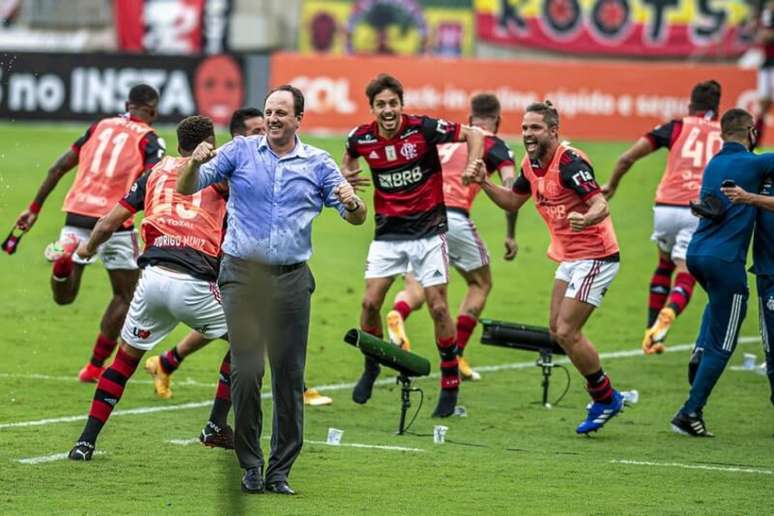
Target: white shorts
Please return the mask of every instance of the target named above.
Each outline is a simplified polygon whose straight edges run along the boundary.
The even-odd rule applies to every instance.
[[[619,262],[604,261],[592,259],[588,260],[582,260],[561,262],[555,273],[555,279],[569,283],[564,297],[578,300],[597,307],[601,305],[602,299],[617,273],[620,266]]]
[[[109,270],[136,270],[138,267],[136,261],[139,255],[139,251],[136,232],[134,229],[130,231],[120,231],[113,233],[108,240],[97,248],[97,253],[96,257],[88,260],[83,260],[78,257],[77,254],[73,254],[73,262],[84,265],[94,263],[97,257],[101,260],[105,268]],[[60,240],[64,238],[66,234],[73,234],[81,241],[88,241],[92,230],[83,228],[71,226],[64,226],[60,233]]]
[[[666,206],[654,206],[654,229],[651,239],[655,241],[662,252],[669,254],[672,260],[685,260],[688,246],[699,222],[698,217],[694,216],[689,208]]]
[[[446,235],[442,234],[422,239],[395,241],[374,240],[370,245],[366,264],[365,278],[386,278],[404,274],[410,270],[421,285],[427,287],[448,283],[448,253]]]
[[[759,98],[770,99],[774,98],[774,67],[766,67],[758,69],[757,80],[757,89]]]
[[[449,229],[447,235],[449,261],[453,266],[466,272],[478,269],[489,264],[490,258],[486,247],[477,232],[476,226],[470,218],[459,212],[448,210],[447,215]]]
[[[149,266],[143,269],[121,332],[121,338],[128,344],[137,349],[148,351],[169,334],[181,322],[210,339],[222,338],[227,332],[226,318],[221,305],[220,292],[216,283],[197,279],[187,274],[168,270],[155,266]]]

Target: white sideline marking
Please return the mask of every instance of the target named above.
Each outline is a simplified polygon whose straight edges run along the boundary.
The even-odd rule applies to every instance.
[[[76,376],[56,376],[40,374],[27,374],[5,373],[0,373],[0,378],[23,379],[33,379],[49,381],[61,381],[71,383],[81,383]],[[216,383],[205,383],[199,382],[190,378],[186,378],[185,380],[175,381],[174,386],[188,386],[212,388],[216,387]],[[144,384],[153,385],[153,380],[132,379],[132,384]]]
[[[341,443],[338,445],[332,445],[327,443],[327,441],[318,441],[305,439],[304,444],[312,444],[330,446],[351,447],[355,448],[376,449],[391,451],[424,452],[424,449],[406,447],[389,445],[377,445],[357,443]],[[176,445],[185,446],[191,445],[199,442],[198,438],[191,438],[189,439],[171,439],[166,441],[167,443]],[[263,439],[269,439],[269,436],[263,436]]]
[[[18,459],[17,462],[23,464],[30,464],[32,465],[57,461],[67,459],[68,455],[68,451],[63,453],[56,453],[44,456],[33,457],[27,458]],[[101,455],[106,452],[100,451],[95,451],[92,455]]]
[[[111,417],[142,414],[200,408],[212,405],[212,400],[193,402],[176,405],[155,406],[113,411]],[[0,430],[7,428],[28,427],[87,420],[87,415],[83,415],[67,416],[37,420],[6,423],[0,423]],[[510,363],[496,365],[475,367],[478,372],[495,372],[504,370],[523,369],[536,366],[534,361]],[[638,356],[644,356],[640,348],[630,350],[600,353],[600,359],[611,359]],[[336,391],[354,388],[355,383],[341,383],[339,384],[323,385],[315,388],[322,391]],[[681,344],[667,347],[665,352],[679,352],[692,349],[693,344]],[[739,337],[739,343],[754,342],[760,340],[759,336]],[[376,381],[374,385],[386,385],[395,383],[395,378],[385,378]],[[440,377],[439,373],[434,373],[428,376],[415,379],[417,380],[436,379]],[[271,397],[271,391],[262,393],[262,399],[267,399]],[[568,358],[555,360],[555,363],[569,363]]]
[[[726,467],[695,464],[667,463],[662,463],[645,461],[625,460],[611,460],[610,463],[620,464],[646,466],[657,467],[671,467],[687,469],[693,469],[737,473],[760,474],[767,475],[774,475],[774,471],[770,470],[738,467]]]

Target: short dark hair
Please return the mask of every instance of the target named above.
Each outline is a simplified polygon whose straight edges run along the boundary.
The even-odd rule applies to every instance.
[[[267,94],[264,100],[264,105],[267,98],[274,93],[280,91],[287,91],[291,93],[293,97],[294,115],[298,116],[304,114],[304,97],[301,90],[289,84],[284,84],[270,90]]]
[[[145,84],[137,84],[130,89],[128,97],[128,102],[137,105],[148,105],[157,103],[159,99],[159,95],[156,89],[149,85]]]
[[[716,80],[709,80],[696,84],[692,90],[689,108],[691,112],[703,112],[712,111],[718,113],[721,95],[721,86]]]
[[[726,111],[721,118],[721,132],[724,139],[736,137],[744,137],[749,129],[754,126],[754,121],[752,115],[744,109],[738,108],[733,108]]]
[[[245,121],[250,118],[259,117],[263,118],[264,116],[262,111],[253,107],[244,107],[233,112],[229,125],[229,129],[231,136],[244,133],[246,129]]]
[[[558,112],[550,100],[546,100],[543,102],[536,102],[527,106],[525,112],[534,112],[542,115],[544,120],[549,127],[559,127],[559,116]]]
[[[187,117],[178,124],[176,131],[177,132],[178,144],[181,150],[192,152],[201,142],[214,135],[214,129],[212,120],[206,117],[196,115]]]
[[[380,74],[367,85],[366,92],[369,102],[369,106],[372,106],[375,96],[386,89],[391,91],[396,94],[399,98],[401,105],[405,102],[403,98],[404,92],[403,87],[399,80],[390,75],[382,73]]]
[[[500,116],[501,108],[498,98],[493,93],[479,93],[471,98],[470,104],[471,110],[471,116],[479,118],[490,118],[495,119]]]

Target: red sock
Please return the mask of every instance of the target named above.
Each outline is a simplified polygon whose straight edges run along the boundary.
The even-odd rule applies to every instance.
[[[671,286],[672,277],[675,267],[674,262],[660,257],[658,266],[653,275],[651,281],[649,295],[649,307],[648,328],[654,324],[659,312],[664,306],[668,298]]]
[[[598,401],[604,403],[611,403],[613,396],[613,390],[612,385],[609,379],[602,369],[597,372],[585,376],[587,380],[587,390],[594,401]]]
[[[93,349],[92,356],[90,360],[91,364],[97,367],[102,367],[105,361],[113,352],[117,345],[117,341],[108,338],[101,334],[99,334]]]
[[[399,312],[401,316],[404,321],[408,318],[412,310],[411,306],[406,302],[401,300],[395,302],[393,306],[393,310],[395,310]]]
[[[52,270],[52,274],[55,279],[63,280],[69,277],[73,270],[73,263],[71,255],[68,254],[61,257],[54,261]]]
[[[457,389],[460,381],[459,375],[457,350],[455,344],[455,338],[437,338],[437,346],[441,360],[441,389]]]
[[[128,379],[132,376],[138,365],[140,360],[119,349],[112,364],[102,375],[99,379],[89,412],[89,418],[85,428],[79,440],[94,443],[99,433],[122,396]]]
[[[179,366],[183,359],[177,352],[176,347],[173,348],[161,354],[160,355],[160,363],[162,367],[167,374],[172,374]]]
[[[677,274],[674,287],[671,292],[668,306],[672,308],[678,316],[683,310],[684,310],[690,301],[696,281],[690,273],[682,272]]]
[[[458,349],[458,355],[462,356],[465,348],[472,334],[477,323],[477,319],[476,318],[466,314],[460,314],[457,319],[456,330],[456,341]]]
[[[220,428],[226,425],[228,412],[231,406],[230,385],[230,350],[225,354],[220,367],[218,384],[216,390],[215,398],[209,420]]]

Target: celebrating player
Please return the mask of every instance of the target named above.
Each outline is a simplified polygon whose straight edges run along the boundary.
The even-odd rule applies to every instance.
[[[480,167],[473,175],[466,172],[465,179],[479,182],[488,196],[501,208],[515,212],[532,196],[551,234],[548,257],[560,263],[555,276],[550,308],[550,332],[565,351],[575,367],[588,381],[587,389],[593,400],[586,419],[577,426],[576,433],[585,434],[599,429],[620,412],[623,406],[623,397],[613,387],[601,367],[598,353],[587,337],[582,334],[582,328],[595,308],[601,304],[602,298],[619,269],[619,249],[605,198],[596,182],[590,161],[582,152],[559,143],[559,114],[549,101],[528,105],[522,123],[523,140],[527,153],[522,163],[521,173],[511,189],[494,185]]]
[[[467,163],[467,146],[457,142],[438,145],[438,151],[443,171],[444,200],[447,211],[448,227],[447,240],[449,261],[465,279],[468,287],[467,293],[462,302],[456,324],[456,342],[458,349],[459,371],[462,379],[471,380],[481,379],[479,373],[472,369],[462,354],[473,332],[492,286],[488,252],[470,217],[470,210],[474,200],[480,189],[478,184],[463,185],[461,181],[462,174]],[[515,177],[513,155],[505,143],[495,135],[500,125],[500,104],[496,96],[490,93],[480,93],[471,98],[469,124],[483,130],[485,134],[483,159],[488,173],[499,172],[503,186],[510,187]],[[405,288],[396,295],[392,310],[387,315],[387,330],[392,342],[405,348],[411,348],[403,323],[412,311],[421,307],[425,300],[424,291],[411,272],[405,275]],[[516,257],[517,247],[514,236],[515,230],[515,214],[507,213],[506,254],[504,259],[511,260]]]
[[[609,182],[601,188],[608,199],[613,197],[622,178],[637,161],[660,148],[670,149],[667,164],[656,194],[656,204],[654,208],[654,231],[651,238],[657,242],[659,253],[659,263],[651,279],[647,327],[642,343],[643,351],[647,354],[664,352],[663,342],[675,318],[682,313],[690,301],[696,281],[688,270],[686,264],[687,247],[698,224],[698,218],[690,212],[689,202],[698,199],[704,166],[721,147],[720,127],[717,119],[722,87],[715,81],[711,80],[696,84],[691,93],[688,116],[662,124],[642,137],[619,158]],[[673,286],[671,276],[677,272]]]
[[[403,87],[393,76],[381,74],[368,84],[366,92],[375,121],[355,128],[348,136],[343,162],[344,175],[349,178],[356,175],[359,157],[364,157],[370,166],[375,188],[374,200],[376,225],[375,238],[369,249],[366,268],[366,288],[361,316],[361,328],[368,333],[381,337],[382,331],[380,312],[386,293],[397,275],[406,273],[410,267],[418,282],[422,285],[434,325],[437,347],[441,357],[441,393],[433,416],[444,417],[452,415],[456,405],[459,387],[459,376],[454,324],[451,319],[447,303],[448,266],[446,236],[448,226],[443,194],[443,180],[436,144],[467,141],[468,159],[471,164],[482,155],[484,134],[479,129],[443,120],[403,114]],[[366,358],[364,371],[353,391],[353,401],[362,404],[367,402],[380,369],[376,361]]]
[[[16,226],[28,232],[36,221],[45,200],[65,174],[78,164],[77,176],[66,197],[63,208],[66,213],[65,224],[61,231],[59,240],[46,248],[46,258],[53,262],[51,285],[54,301],[61,305],[71,304],[78,294],[84,267],[94,260],[85,261],[72,255],[80,241],[86,239],[99,218],[106,215],[139,176],[158,162],[164,153],[163,144],[150,126],[157,116],[158,92],[148,85],[140,84],[131,88],[126,106],[127,114],[96,121],[52,166],[28,209],[21,213]],[[113,353],[139,274],[136,263],[137,243],[132,220],[130,216],[95,253],[102,261],[110,279],[113,295],[101,320],[99,333],[90,360],[79,373],[80,382],[95,382],[102,372],[104,361]]]
[[[140,177],[125,196],[95,227],[89,239],[82,242],[75,253],[86,260],[98,252],[98,247],[139,210],[145,210],[142,231],[146,247],[138,262],[144,270],[131,302],[131,306],[121,331],[121,344],[112,364],[99,378],[85,428],[69,455],[72,460],[91,460],[97,437],[123,393],[127,382],[136,369],[142,356],[164,338],[181,322],[196,330],[208,339],[224,337],[227,332],[225,316],[220,303],[220,293],[216,284],[224,218],[226,213],[226,196],[224,187],[215,185],[190,196],[178,195],[175,185],[180,168],[185,165],[196,146],[205,141],[214,145],[213,125],[209,118],[193,116],[183,120],[177,127],[179,158],[166,157],[147,174]],[[225,423],[227,408],[218,422],[209,422],[210,434],[218,432],[223,440],[233,440],[233,434]],[[228,374],[222,374],[216,397],[228,386]]]

